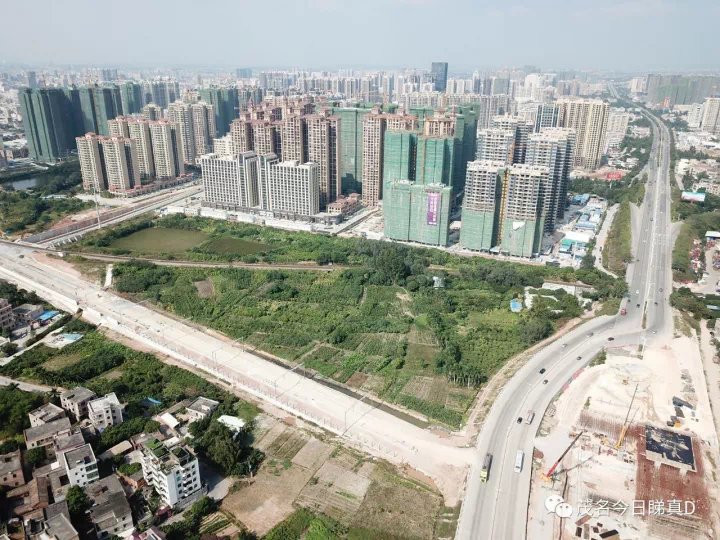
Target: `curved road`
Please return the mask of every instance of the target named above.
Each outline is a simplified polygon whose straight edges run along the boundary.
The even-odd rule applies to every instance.
[[[541,418],[553,398],[577,371],[585,366],[604,346],[645,345],[655,335],[671,328],[672,320],[667,298],[671,290],[670,254],[671,250],[669,218],[669,134],[665,124],[648,114],[653,126],[654,140],[647,169],[649,178],[644,202],[640,208],[640,218],[633,221],[634,262],[628,270],[630,298],[622,302],[628,310],[627,316],[604,316],[591,320],[537,354],[513,377],[497,399],[478,439],[456,537],[463,540],[475,539],[511,540],[525,538],[534,440]],[[478,478],[486,453],[494,455],[488,481],[483,484]],[[521,473],[514,473],[516,450],[524,450],[525,458]],[[538,414],[531,426],[524,423],[528,409]],[[516,423],[519,417],[523,418],[523,423]]]

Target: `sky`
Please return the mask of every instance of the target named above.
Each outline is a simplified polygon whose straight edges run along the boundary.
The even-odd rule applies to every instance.
[[[433,61],[448,61],[450,73],[483,68],[534,65],[546,70],[564,68],[631,71],[668,70],[684,71],[720,69],[720,44],[716,36],[720,10],[719,0],[492,0],[271,0],[124,0],[120,2],[32,0],[0,0],[4,22],[0,34],[0,60],[38,65],[67,64],[106,67],[141,66],[176,67],[296,67],[308,69],[426,67]]]

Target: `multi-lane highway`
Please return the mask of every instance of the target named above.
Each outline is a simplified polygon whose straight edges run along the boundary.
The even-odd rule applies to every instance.
[[[632,229],[635,260],[628,272],[630,297],[622,302],[628,310],[627,316],[606,316],[591,320],[535,355],[510,381],[495,402],[478,439],[456,538],[464,540],[511,540],[525,538],[534,439],[541,418],[552,399],[578,370],[583,367],[606,345],[645,344],[672,325],[671,314],[667,298],[671,289],[669,207],[669,132],[662,122],[649,115],[653,126],[654,140],[647,169],[649,179],[645,199],[633,221]],[[480,482],[480,471],[487,453],[494,455],[487,483]],[[521,473],[514,472],[516,454],[519,449],[526,455]],[[530,409],[538,415],[530,426],[524,423]]]

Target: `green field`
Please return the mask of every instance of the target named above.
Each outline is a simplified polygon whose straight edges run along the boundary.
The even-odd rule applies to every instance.
[[[268,251],[272,246],[256,242],[234,238],[218,238],[211,240],[202,246],[203,249],[212,252],[225,255],[232,254],[253,254]]]
[[[139,262],[116,265],[114,270],[116,290],[152,300],[173,313],[223,333],[291,363],[303,364],[321,375],[416,410],[447,425],[459,426],[478,388],[511,357],[553,332],[556,320],[576,317],[582,312],[575,296],[548,291],[556,300],[537,303],[537,307],[521,313],[510,313],[508,301],[523,294],[524,285],[537,286],[543,282],[531,267],[526,275],[509,266],[501,273],[491,274],[471,265],[446,276],[444,288],[434,289],[432,277],[439,271],[430,270],[410,249],[386,246],[370,263],[371,267],[321,273],[296,270],[260,270],[217,268],[170,268]],[[200,290],[213,290],[213,294],[200,294]]]
[[[208,235],[200,231],[182,230],[156,227],[143,229],[121,238],[116,239],[110,244],[110,248],[147,253],[179,253],[195,247],[208,240]]]

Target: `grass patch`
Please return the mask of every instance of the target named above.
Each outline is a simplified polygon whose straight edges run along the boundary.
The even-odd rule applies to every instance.
[[[228,255],[251,254],[269,251],[273,247],[266,244],[235,238],[217,238],[202,244],[196,248],[200,251],[210,253],[215,253],[223,255]]]
[[[155,254],[160,253],[177,254],[197,246],[208,239],[208,235],[200,231],[158,227],[143,229],[121,238],[114,240],[109,247],[117,250],[124,250],[141,254]]]
[[[600,308],[597,313],[598,316],[607,315],[614,316],[612,315],[617,315],[620,309],[621,302],[621,298],[610,298],[605,301]]]
[[[630,202],[624,199],[616,213],[609,231],[605,247],[603,251],[603,265],[610,271],[618,275],[625,276],[628,263],[632,260],[631,233],[631,213]]]
[[[606,351],[602,350],[594,356],[592,360],[589,365],[589,367],[592,367],[605,364],[607,358],[607,354]]]

